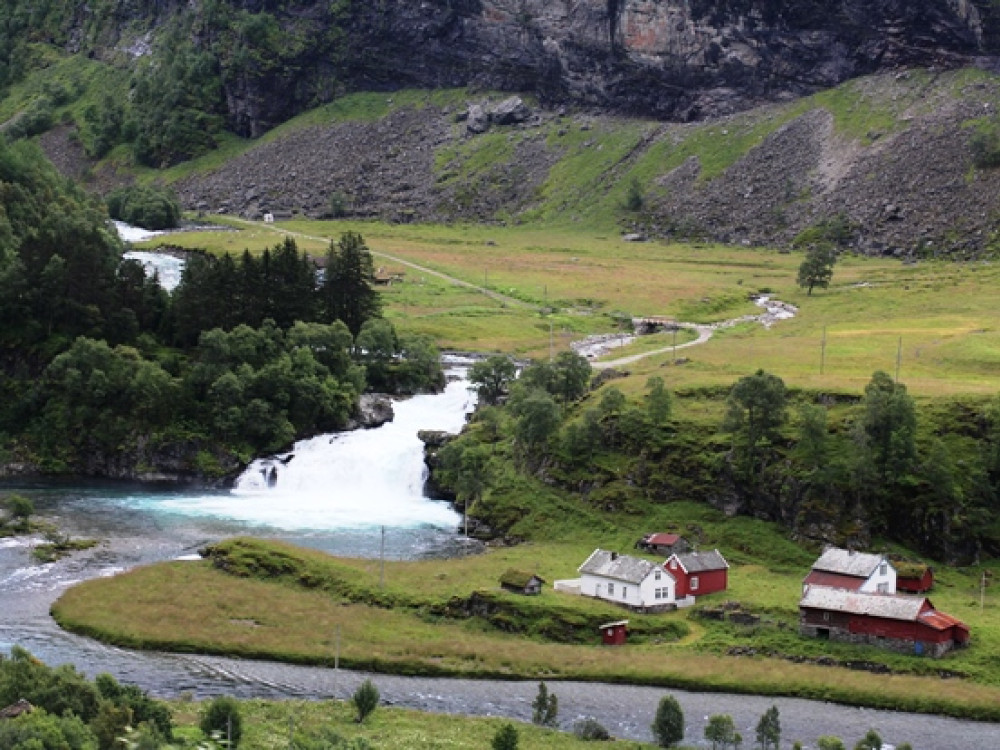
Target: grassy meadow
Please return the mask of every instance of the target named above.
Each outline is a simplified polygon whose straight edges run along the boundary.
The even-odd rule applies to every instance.
[[[330,241],[348,230],[361,232],[383,270],[403,273],[403,281],[384,289],[385,314],[402,330],[431,334],[443,348],[508,352],[523,356],[547,357],[551,343],[556,352],[588,334],[618,332],[621,317],[660,315],[687,322],[713,323],[760,312],[749,295],[766,294],[799,307],[797,317],[766,327],[751,323],[720,329],[707,344],[683,350],[685,366],[661,370],[672,358],[669,351],[629,366],[642,382],[655,371],[673,386],[727,385],[761,367],[780,376],[790,385],[810,390],[860,393],[876,369],[896,373],[916,396],[995,395],[1000,388],[1000,329],[996,324],[994,291],[1000,278],[1000,264],[987,261],[963,264],[932,260],[907,266],[894,259],[841,256],[830,288],[807,295],[795,282],[802,255],[764,249],[658,243],[626,243],[614,232],[599,234],[560,228],[394,225],[380,223],[293,221],[277,227],[237,224],[237,231],[184,233],[159,237],[147,243],[209,248],[215,252],[258,252],[280,240],[281,231],[290,231],[305,250],[322,255]],[[513,305],[397,262],[406,261],[526,303]],[[647,339],[609,354],[613,359],[654,347]]]
[[[282,701],[246,700],[240,702],[243,732],[239,746],[245,750],[268,750],[287,747],[290,731],[297,737],[322,737],[326,731],[348,742],[366,741],[365,747],[420,748],[424,750],[446,750],[487,747],[490,739],[508,721],[500,718],[442,715],[382,705],[360,725],[356,722],[353,707],[343,701]],[[570,732],[544,728],[521,722],[513,722],[519,735],[520,746],[534,750],[569,750],[592,747],[593,743],[578,739]],[[202,704],[192,701],[172,701],[170,705],[176,726],[175,735],[194,744],[201,736],[198,726]],[[614,745],[621,750],[637,750],[654,746],[645,743],[617,740]]]

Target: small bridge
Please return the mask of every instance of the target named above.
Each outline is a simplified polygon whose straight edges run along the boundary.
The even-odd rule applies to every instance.
[[[635,333],[639,335],[646,335],[661,331],[667,331],[676,330],[682,326],[677,323],[676,319],[662,316],[652,316],[648,317],[642,317],[632,318],[632,326]]]

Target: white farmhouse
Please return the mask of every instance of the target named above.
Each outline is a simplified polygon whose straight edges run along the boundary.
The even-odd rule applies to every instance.
[[[580,574],[579,591],[583,595],[606,600],[632,609],[643,610],[667,609],[675,606],[676,581],[660,564],[611,551],[596,549],[578,569]]]
[[[812,567],[812,569],[803,582],[803,590],[810,586],[820,586],[843,589],[865,593],[896,594],[897,572],[885,555],[864,553],[828,546]]]

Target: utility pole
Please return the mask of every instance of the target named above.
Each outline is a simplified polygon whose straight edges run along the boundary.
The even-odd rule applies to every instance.
[[[385,526],[382,524],[381,529],[380,556],[380,570],[379,587],[384,589],[385,557]]]
[[[895,378],[895,383],[898,384],[899,382],[899,375],[901,363],[901,353],[902,337],[900,336],[898,340],[897,353],[896,363]]]
[[[825,362],[825,353],[827,338],[827,328],[825,325],[823,329],[821,348],[820,376],[824,374]]]
[[[341,630],[341,626],[339,623],[336,627],[335,642],[335,671],[339,671],[339,654],[340,650]]]

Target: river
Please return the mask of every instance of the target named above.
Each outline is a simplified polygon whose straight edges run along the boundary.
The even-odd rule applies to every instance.
[[[318,438],[298,444],[292,452],[251,467],[234,491],[194,492],[158,487],[101,483],[18,483],[0,487],[30,495],[39,514],[52,519],[72,535],[103,539],[99,547],[47,565],[31,562],[30,549],[39,539],[0,539],[0,649],[19,644],[50,664],[73,663],[90,677],[105,671],[160,696],[231,694],[238,697],[347,698],[364,679],[372,676],[387,703],[438,712],[506,716],[529,721],[537,683],[402,677],[194,655],[128,651],[62,632],[47,614],[51,603],[72,583],[158,561],[194,556],[200,547],[228,536],[247,533],[286,540],[341,555],[377,557],[385,525],[387,557],[401,559],[456,553],[468,547],[456,530],[459,518],[448,506],[421,497],[421,448],[416,429],[459,430],[472,403],[464,381],[455,381],[439,396],[420,396],[395,404],[396,419],[379,429]],[[890,743],[910,742],[917,750],[993,750],[1000,747],[1000,726],[931,716],[867,710],[799,700],[672,691],[687,716],[686,743],[704,747],[703,730],[709,714],[730,713],[749,748],[759,716],[773,704],[779,707],[784,737],[814,747],[816,737],[827,734],[843,737],[850,747],[871,727]],[[549,686],[559,699],[561,726],[568,728],[578,719],[591,715],[618,737],[651,740],[649,725],[664,689],[560,681]],[[268,481],[271,465],[277,466],[274,481]]]

